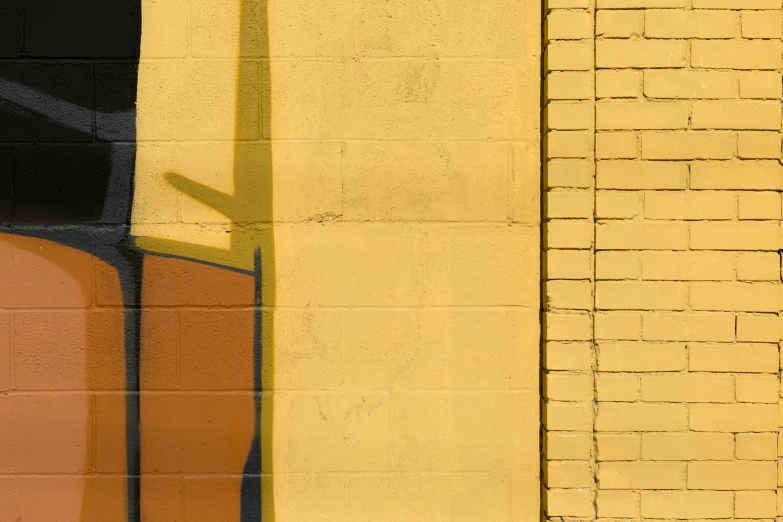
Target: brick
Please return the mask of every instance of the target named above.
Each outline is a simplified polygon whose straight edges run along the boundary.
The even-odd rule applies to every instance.
[[[767,223],[692,223],[691,228],[690,245],[693,250],[759,250],[777,251],[779,247],[779,233],[777,224]]]
[[[555,42],[548,45],[545,52],[545,62],[548,71],[586,71],[591,70],[593,62],[593,45],[586,43]]]
[[[638,399],[639,393],[639,385],[637,376],[633,375],[601,374],[595,376],[596,397],[598,401],[613,402],[634,402]]]
[[[592,244],[593,228],[590,222],[586,221],[564,220],[552,220],[545,223],[545,245],[547,249],[565,248],[566,249],[588,249]]]
[[[777,403],[779,396],[779,384],[777,375],[738,375],[736,379],[736,397],[738,402],[763,403]]]
[[[751,404],[695,404],[690,406],[690,429],[694,431],[723,432],[773,431],[777,429],[777,405]]]
[[[641,492],[641,516],[647,518],[672,519],[730,518],[733,513],[733,492],[681,491],[664,491],[662,492]]]
[[[175,60],[163,62],[143,60],[139,65],[138,106],[138,141],[155,140],[215,140],[258,139],[260,135],[260,103],[247,103],[240,115],[236,110],[237,89],[250,101],[258,98],[259,67],[249,62],[238,71],[236,63],[225,60]],[[200,106],[203,110],[193,111],[192,106]]]
[[[738,134],[738,157],[744,159],[764,159],[779,158],[781,154],[781,142],[779,133],[765,132],[742,132]]]
[[[528,262],[538,265],[540,258],[539,242],[540,234],[536,227],[517,225],[487,225],[474,227],[454,226],[444,226],[428,231],[425,261],[425,269],[428,275],[425,295],[429,304],[438,305],[464,303],[495,305],[516,305],[525,300],[524,294],[532,289],[529,285],[534,284],[538,290],[538,283],[526,278],[521,266]],[[341,273],[335,270],[335,277]],[[395,274],[387,269],[388,273]]]
[[[625,9],[648,8],[671,8],[686,7],[687,5],[686,0],[597,0],[597,9]]]
[[[546,296],[546,306],[551,309],[588,310],[593,309],[593,304],[592,289],[590,283],[586,281],[549,281],[545,284]]]
[[[567,343],[550,341],[545,343],[544,348],[544,359],[545,369],[550,370],[580,370],[585,371],[591,368],[593,357],[591,347],[589,343]]]
[[[545,124],[547,130],[573,130],[588,129],[592,127],[594,116],[594,109],[590,103],[566,103],[550,102],[545,109]]]
[[[774,130],[781,128],[780,104],[775,101],[765,102],[761,101],[753,102],[702,101],[694,103],[691,128],[696,129],[732,129],[755,130]]]
[[[781,5],[780,0],[694,0],[693,5],[694,9],[781,9]]]
[[[398,517],[404,520],[415,519],[421,513],[437,512],[440,508],[439,492],[458,487],[459,479],[450,474],[443,474],[436,477],[412,473],[385,474],[350,474],[343,480],[332,479],[333,486],[327,489],[324,483],[327,475],[305,475],[298,480],[301,489],[309,493],[305,496],[289,491],[285,503],[275,497],[275,510],[285,510],[289,516],[308,519],[315,505],[329,519],[389,520]],[[464,478],[464,488],[487,489],[483,499],[467,500],[456,500],[459,509],[476,510],[494,519],[503,519],[510,508],[505,487],[532,488],[533,483],[513,479],[508,482],[496,477],[472,475]],[[215,510],[207,520],[220,520],[221,514],[231,509],[227,507],[222,510]],[[198,520],[200,512],[194,509],[191,516],[186,516],[183,520]],[[240,491],[241,476],[231,485]],[[209,488],[204,488],[203,496],[209,499]],[[397,491],[406,491],[405,497],[395,495]],[[318,500],[320,494],[327,496],[322,500]],[[292,488],[287,479],[286,489]],[[208,506],[210,502],[202,502]],[[314,487],[319,493],[313,492]]]
[[[688,232],[686,223],[647,223],[615,222],[613,223],[604,223],[596,225],[596,248],[600,250],[686,250],[688,241]]]
[[[603,310],[617,309],[622,310],[683,310],[686,305],[686,286],[680,283],[649,282],[616,282],[608,283],[600,282],[596,284],[595,297],[595,303],[596,309]]]
[[[725,11],[665,10],[646,10],[645,15],[645,38],[665,38],[669,39],[682,38],[733,38],[736,34],[737,14]]]
[[[545,4],[548,9],[553,9],[584,8],[589,8],[589,0],[546,0]]]
[[[781,38],[781,28],[783,25],[783,20],[780,12],[770,11],[742,11],[742,21],[741,25],[743,38]]]
[[[596,204],[596,218],[614,218],[629,219],[637,216],[640,209],[640,199],[638,193],[615,191],[600,191],[595,194]]]
[[[781,83],[779,74],[775,72],[746,72],[739,75],[740,95],[743,98],[772,99],[776,99],[780,97]]]
[[[687,67],[688,42],[675,40],[597,40],[595,44],[596,48],[596,68],[678,68]]]
[[[592,480],[592,473],[588,461],[555,461],[549,460],[544,468],[544,485],[551,488],[575,488],[590,487]]]
[[[591,323],[589,314],[560,314],[548,313],[545,317],[543,332],[546,340],[591,340]]]
[[[778,350],[776,345],[754,344],[736,344],[732,345],[716,344],[691,344],[689,348],[689,370],[694,371],[753,373],[778,372]]]
[[[627,404],[599,403],[596,424],[596,429],[600,431],[681,431],[687,428],[687,409],[685,405],[673,404]]]
[[[596,339],[609,340],[634,340],[639,338],[640,334],[640,316],[637,314],[613,312],[599,312],[594,315],[595,326],[594,329],[594,336]]]
[[[0,392],[5,392],[11,389],[12,385],[11,380],[11,370],[12,362],[11,341],[12,337],[11,314],[3,311],[0,315]]]
[[[140,53],[146,58],[177,57],[183,57],[187,55],[188,39],[188,2],[184,0],[177,0],[163,4],[157,3],[142,4],[142,13],[144,36],[141,40]]]
[[[545,441],[544,445],[546,458],[552,460],[580,460],[589,458],[592,441],[589,433],[550,432],[545,433]]]
[[[600,189],[617,189],[630,190],[653,189],[685,189],[688,172],[687,164],[676,162],[625,161],[601,161],[597,163],[596,177],[596,186]]]
[[[610,11],[600,10],[596,14],[596,36],[608,38],[628,38],[641,36],[643,15],[642,11],[626,10]]]
[[[529,112],[522,105],[510,107],[501,99],[518,96],[513,85],[518,85],[527,95],[538,97],[538,88],[522,80],[521,70],[499,61],[441,61],[416,59],[346,60],[280,60],[271,67],[277,88],[272,103],[275,110],[275,135],[282,140],[370,140],[375,141],[404,140],[485,140],[509,139],[534,135],[524,122],[529,121]],[[211,130],[208,116],[234,122],[236,87],[230,79],[236,74],[236,63],[229,60],[191,60],[180,63],[221,64],[217,79],[227,86],[217,93],[212,90],[201,91],[204,79],[194,75],[185,79],[193,83],[194,100],[207,99],[212,106],[217,98],[223,105],[211,109],[198,122],[202,128]],[[186,122],[193,122],[192,105],[176,97],[181,79],[173,62],[150,64],[167,73],[159,82],[154,74],[146,88],[156,103],[151,109],[166,109],[166,126],[182,132],[177,122],[186,117]],[[402,94],[390,78],[405,78],[413,70],[431,87]],[[448,122],[444,115],[453,110],[455,101],[459,105],[461,118]],[[259,93],[259,73],[257,69],[252,77],[254,93]],[[263,101],[263,115],[268,114],[270,102],[267,95]],[[163,80],[173,82],[166,86],[164,95],[158,96]],[[459,78],[469,81],[457,89],[454,82]],[[319,96],[312,96],[312,85],[319,85]],[[244,108],[236,113],[243,118],[251,116]],[[175,103],[179,112],[173,112],[164,105]],[[150,110],[147,117],[157,123],[154,112]],[[370,97],[377,100],[374,104],[362,103]],[[233,124],[229,140],[236,139]],[[256,120],[254,129],[262,127]]]
[[[685,479],[686,463],[636,462],[611,463],[603,462],[598,465],[597,481],[599,489],[684,489],[686,481]]]
[[[576,188],[587,188],[591,186],[593,165],[592,162],[581,160],[550,160],[544,166],[544,176],[547,188],[561,187]]]
[[[769,70],[779,69],[781,65],[781,57],[783,50],[779,41],[734,41],[730,40],[722,41],[693,40],[691,50],[691,66],[698,68],[718,68],[748,70],[752,69]]]
[[[494,0],[485,13],[471,13],[470,4],[460,2],[452,5],[447,18],[442,18],[437,12],[430,10],[420,11],[408,5],[396,5],[390,18],[385,5],[371,2],[357,5],[355,11],[348,0],[337,0],[330,5],[316,4],[308,7],[304,13],[292,4],[269,7],[269,30],[278,35],[269,45],[271,56],[302,57],[325,57],[354,55],[361,57],[424,56],[509,57],[530,47],[516,28],[518,19],[524,15],[521,6],[510,6],[506,9]],[[259,27],[266,27],[266,10],[258,9],[241,15],[243,19],[250,18],[255,22],[244,28],[252,37],[251,42],[265,43],[259,32]],[[325,34],[321,43],[309,41],[309,36],[316,27]],[[492,39],[481,38],[481,32],[492,31]],[[226,16],[231,20],[238,20],[240,15],[237,10],[233,16]],[[300,19],[298,24],[288,24],[292,19]],[[228,5],[237,5],[229,0]]]
[[[646,192],[644,200],[644,214],[647,219],[659,220],[663,219],[686,220],[724,220],[733,219],[735,212],[735,195],[730,193],[715,191],[705,192]]]
[[[639,513],[639,497],[637,493],[633,492],[605,491],[599,491],[596,496],[597,512],[598,517],[636,518]]]
[[[551,400],[576,402],[581,401],[588,401],[593,399],[593,381],[591,377],[586,375],[573,374],[562,372],[549,372],[544,377],[544,397]]]
[[[773,489],[777,486],[776,467],[774,462],[754,462],[750,463],[732,462],[693,462],[688,464],[688,489],[728,490],[756,490]]]
[[[596,433],[595,436],[597,452],[596,458],[600,461],[631,461],[638,460],[640,455],[641,439],[641,435],[637,433],[627,433],[623,434],[607,433]]]
[[[694,131],[688,132],[677,131],[673,132],[661,133],[642,132],[642,158],[650,160],[724,159],[729,159],[733,157],[735,149],[736,139],[735,135],[730,133],[713,131]]]
[[[549,250],[544,252],[544,261],[543,266],[545,271],[544,275],[546,279],[589,279],[591,274],[590,251],[566,250]]]
[[[648,433],[642,434],[642,459],[653,461],[658,460],[671,461],[694,460],[732,460],[734,456],[734,435],[726,433],[689,433]]]
[[[587,132],[571,131],[549,131],[545,138],[545,149],[547,154],[547,158],[585,158],[592,157],[593,149],[593,143],[591,137]]]
[[[685,98],[714,99],[735,98],[737,94],[737,74],[733,72],[711,71],[683,71],[661,70],[646,70],[644,74],[644,94],[649,98]]]
[[[574,192],[576,191],[550,191],[546,193],[544,205],[545,207],[545,216],[547,219],[566,218],[588,218],[593,216],[593,198],[592,194],[586,191]]]
[[[632,159],[638,157],[638,134],[629,132],[615,132],[611,133],[599,133],[595,135],[595,140],[596,158],[603,159]]]
[[[776,460],[777,454],[778,436],[774,433],[741,433],[736,435],[736,458],[742,460]]]
[[[761,312],[777,312],[780,308],[780,293],[778,285],[759,283],[750,284],[746,283],[695,283],[690,286],[690,303],[693,310],[730,311]]]
[[[300,174],[302,187],[293,186],[287,199],[306,199],[309,195],[314,201],[309,206],[312,210],[294,214],[295,219],[308,219],[318,213],[342,214],[343,219],[363,221],[467,220],[488,221],[505,218],[508,214],[507,203],[492,202],[495,198],[487,195],[507,191],[505,148],[470,145],[419,143],[412,143],[403,150],[384,142],[353,142],[324,151],[308,159],[306,147],[286,151],[304,163],[300,168],[317,174]],[[406,181],[411,172],[417,172],[420,188],[415,197],[411,196]],[[439,182],[453,183],[458,178],[463,189],[444,194],[439,187]],[[298,173],[287,170],[282,175],[293,178]],[[320,190],[307,189],[308,184],[322,186]],[[316,202],[320,194],[324,195],[320,205]],[[331,176],[333,170],[339,171],[341,175]],[[325,170],[320,164],[327,164]]]
[[[741,193],[739,196],[739,219],[744,220],[780,220],[781,216],[781,198],[779,193],[773,192],[759,192],[755,193]]]
[[[690,185],[691,189],[745,190],[779,190],[781,186],[781,168],[779,163],[775,161],[727,161],[725,162],[695,162],[691,164]]]
[[[560,490],[548,489],[544,489],[544,510],[546,515],[552,517],[570,516],[579,517],[590,516],[593,512],[593,493],[585,489],[564,489]]]
[[[642,71],[596,71],[596,98],[635,98],[639,97],[642,91]]]
[[[599,343],[598,348],[598,369],[603,372],[656,372],[679,371],[686,369],[686,348],[684,344],[627,343]]]
[[[544,88],[547,100],[584,100],[591,99],[593,95],[592,77],[589,73],[577,72],[552,72],[547,75]]]
[[[731,376],[700,374],[680,374],[676,375],[643,375],[641,379],[642,387],[642,400],[658,402],[686,402],[690,403],[703,402],[719,403],[723,402],[730,403],[734,401],[734,380]]]
[[[780,281],[780,265],[781,261],[780,256],[776,253],[749,253],[747,254],[739,254],[737,262],[737,279],[741,281]]]
[[[649,280],[668,280],[672,281],[687,280],[734,280],[734,260],[732,255],[727,253],[705,252],[643,252],[641,256],[642,268],[642,279]]]
[[[747,315],[743,314],[737,316],[737,341],[758,342],[777,342],[779,336],[780,322],[777,315]]]
[[[22,53],[24,24],[24,4],[22,0],[11,0],[4,3],[0,15],[5,20],[4,27],[7,28],[0,39],[0,56],[8,58],[18,57]]]
[[[548,40],[574,40],[590,38],[593,36],[593,21],[591,16],[587,12],[573,11],[550,11],[546,17],[545,24],[545,38]]]
[[[599,280],[609,280],[638,279],[640,265],[638,253],[628,252],[596,252],[595,271],[595,277]]]
[[[601,102],[596,105],[596,127],[600,130],[668,129],[683,129],[688,127],[689,115],[689,110],[686,104],[675,102]]]
[[[684,314],[667,314],[645,315],[642,320],[642,339],[653,341],[734,341],[734,329],[735,323],[734,316],[726,314],[722,315],[716,314]]]
[[[735,509],[735,517],[752,518],[756,519],[761,518],[773,518],[776,514],[777,497],[774,491],[755,492],[744,491],[736,492]]]

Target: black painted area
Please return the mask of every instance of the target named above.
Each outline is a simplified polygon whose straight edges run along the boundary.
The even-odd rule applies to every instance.
[[[107,174],[111,164],[111,144],[62,145],[34,144],[14,146],[13,223],[18,224],[40,225],[45,224],[63,224],[99,221],[103,213],[109,178]]]
[[[136,63],[101,63],[95,65],[95,97],[97,138],[101,140],[116,141],[135,141],[135,108],[138,72],[138,67]]]
[[[31,56],[40,57],[91,57],[114,58],[138,58],[140,47],[140,6],[138,0],[25,0],[25,44],[27,53]]]
[[[12,147],[8,145],[0,145],[0,224],[10,223],[12,210],[13,165]]]
[[[0,87],[0,141],[27,142],[46,141],[67,142],[92,140],[94,96],[93,81],[93,67],[88,64],[60,63],[21,63],[0,63],[0,80],[5,81]],[[18,102],[17,98],[23,99],[25,104]]]
[[[23,0],[3,0],[0,3],[0,58],[12,58],[21,56],[23,47]]]

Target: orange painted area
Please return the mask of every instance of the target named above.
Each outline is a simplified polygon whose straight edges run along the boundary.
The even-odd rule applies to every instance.
[[[98,265],[106,272],[112,269],[88,253],[45,240],[0,234],[0,339],[0,349],[8,354],[9,367],[0,381],[0,426],[4,427],[0,441],[0,494],[4,499],[0,505],[3,516],[11,520],[55,520],[81,522],[120,520],[126,512],[125,411],[124,327],[122,310],[96,307],[94,303],[94,270]],[[119,283],[115,272],[113,287],[105,291],[119,293]]]
[[[254,280],[252,276],[195,262],[148,255],[145,260],[142,280],[141,411],[142,485],[142,519],[154,521],[178,520],[184,509],[187,522],[225,520],[239,520],[241,479],[255,431],[253,364],[253,303]]]

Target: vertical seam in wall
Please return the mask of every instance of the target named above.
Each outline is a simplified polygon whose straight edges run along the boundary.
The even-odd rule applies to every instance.
[[[592,308],[590,312],[591,336],[590,344],[592,358],[591,375],[593,387],[592,405],[593,409],[593,418],[591,442],[590,465],[592,473],[592,479],[593,519],[597,519],[597,473],[598,469],[597,454],[598,443],[596,434],[598,410],[597,393],[597,377],[596,373],[598,362],[596,342],[596,330],[595,326],[596,314],[596,265],[597,211],[597,66],[597,51],[596,47],[597,35],[597,0],[591,0],[590,7],[592,9],[593,33],[592,43],[593,47],[592,78],[592,85],[593,95],[592,99],[593,107],[592,137],[593,165],[591,189],[593,193],[593,220],[591,248],[591,286]]]
[[[781,355],[781,343],[783,339],[781,324],[783,317],[783,299],[781,299],[778,315],[778,369],[777,373],[778,393],[778,424],[776,434],[776,461],[777,467],[776,514],[780,515],[783,508],[780,489],[782,484],[780,440],[783,427],[781,407],[783,406],[783,390],[781,386],[783,359]],[[778,243],[778,295],[783,295],[783,252],[783,244]],[[783,68],[777,70],[781,106],[778,133],[783,135]],[[779,237],[783,238],[783,206],[778,216]],[[778,201],[783,200],[783,172],[781,172],[781,181],[778,187]],[[783,151],[778,157],[779,169],[783,169]],[[778,9],[779,14],[783,9]],[[783,36],[780,32],[779,36]]]
[[[539,131],[540,135],[539,144],[540,164],[539,211],[540,215],[539,222],[539,249],[540,276],[539,293],[539,440],[539,488],[540,519],[545,521],[545,494],[546,488],[544,482],[546,460],[544,445],[546,434],[544,423],[544,417],[546,409],[544,392],[545,374],[545,350],[546,338],[545,334],[546,296],[545,288],[547,275],[546,258],[546,222],[545,209],[546,187],[545,171],[547,159],[546,154],[546,123],[545,118],[546,94],[544,82],[546,77],[546,69],[545,54],[546,50],[545,29],[547,10],[547,0],[541,0],[540,48],[540,63],[539,84],[540,88]],[[513,173],[513,162],[511,168]]]

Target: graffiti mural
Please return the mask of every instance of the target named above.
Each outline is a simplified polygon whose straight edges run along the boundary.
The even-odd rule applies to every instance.
[[[203,182],[185,166],[197,162],[200,152],[176,150],[180,162],[163,167],[154,157],[161,147],[143,144],[162,125],[187,127],[189,123],[155,108],[168,71],[145,61],[144,49],[156,48],[155,17],[143,20],[142,0],[6,0],[0,8],[0,362],[0,516],[8,520],[109,521],[261,521],[262,475],[262,390],[272,385],[262,381],[262,339],[271,339],[270,314],[262,311],[266,280],[273,276],[271,262],[261,270],[272,244],[271,234],[262,224],[269,221],[269,150],[263,144],[237,145],[230,139],[222,152],[230,159],[215,170],[234,185],[225,192]],[[237,79],[247,74],[247,64],[234,60],[229,78],[231,133],[242,136],[241,114],[256,101],[246,100]],[[157,196],[174,194],[177,223],[188,208],[205,208],[225,220],[194,218],[181,230],[165,218],[169,203]],[[174,96],[188,97],[188,85],[173,83]]]

